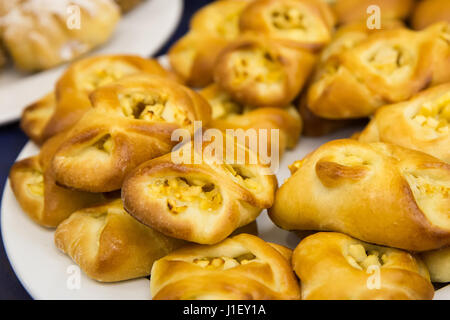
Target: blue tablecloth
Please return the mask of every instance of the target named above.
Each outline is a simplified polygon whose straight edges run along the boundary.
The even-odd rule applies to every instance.
[[[0,149],[2,154],[0,162],[0,180],[2,193],[11,166],[19,153],[28,140],[24,133],[20,130],[18,122],[0,127]],[[2,240],[0,247],[0,299],[29,299],[31,298],[22,286],[13,271],[5,253]],[[185,0],[183,16],[177,29],[170,39],[167,42],[154,56],[158,56],[166,53],[171,44],[177,39],[181,37],[187,31],[190,18],[194,12],[204,5],[213,0]]]

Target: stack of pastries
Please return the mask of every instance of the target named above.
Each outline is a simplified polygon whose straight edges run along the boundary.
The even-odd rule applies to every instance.
[[[166,70],[156,60],[126,55],[102,56],[80,60],[68,67],[51,92],[24,110],[21,122],[22,129],[41,149],[38,155],[16,162],[11,169],[10,182],[14,193],[24,212],[40,226],[55,228],[55,245],[76,262],[90,278],[107,283],[149,276],[152,298],[156,299],[433,299],[435,283],[450,282],[450,45],[450,24],[438,16],[433,16],[427,0],[417,6],[413,0],[384,1],[314,0],[217,0],[203,8],[193,16],[189,32],[169,49],[170,70]],[[347,139],[329,141],[290,165],[291,177],[279,184],[265,152],[251,143],[251,137],[263,142],[263,129],[278,133],[264,140],[273,157],[297,146],[301,135],[320,136],[341,128],[360,130]],[[255,221],[266,208],[273,227],[293,231],[301,238],[295,250],[258,238]],[[369,29],[366,21],[368,5],[378,5],[384,13],[380,29]],[[368,125],[362,129],[353,125],[369,117]]]

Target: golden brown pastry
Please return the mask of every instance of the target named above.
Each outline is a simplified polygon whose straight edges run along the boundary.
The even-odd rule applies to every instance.
[[[170,238],[140,223],[129,215],[123,208],[121,200],[114,200],[104,204],[79,210],[73,214],[59,225],[55,233],[54,238],[56,247],[71,257],[90,278],[103,282],[113,282],[148,276],[155,261],[185,244],[184,241]]]
[[[315,63],[316,57],[306,50],[287,47],[276,41],[267,38],[246,36],[238,39],[225,48],[218,58],[214,72],[214,78],[216,83],[239,103],[256,107],[283,107],[289,104],[299,94]]]
[[[170,49],[168,54],[171,65],[175,72],[191,87],[204,87],[213,81],[213,70],[216,59],[220,52],[228,43],[239,35],[239,18],[242,11],[251,1],[247,0],[222,0],[212,2],[195,13],[190,24],[190,31],[173,45]]]
[[[279,245],[268,243],[254,236],[242,234],[234,237],[229,238],[218,244],[210,246],[202,245],[194,245],[177,250],[154,263],[150,285],[153,299],[158,300],[217,300],[295,300],[300,298],[300,288],[290,265],[291,250]]]
[[[250,32],[260,34],[279,41],[287,45],[296,46],[309,49],[316,51],[325,46],[331,39],[333,29],[335,22],[334,16],[329,6],[320,0],[257,0],[248,5],[242,13],[240,19],[240,28],[242,32]]]
[[[425,265],[419,258],[407,252],[396,249],[369,244],[340,233],[328,233],[320,232],[303,239],[294,251],[292,259],[293,268],[301,281],[301,295],[303,300],[432,300],[434,293],[434,289],[430,281],[429,275]]]
[[[142,72],[175,79],[173,75],[160,66],[156,60],[150,59],[145,59],[137,56],[127,55],[107,55],[88,58],[73,63],[66,71],[58,81],[55,87],[54,97],[49,94],[39,101],[26,108],[23,113],[21,123],[21,127],[29,137],[39,144],[54,135],[73,126],[87,110],[91,109],[91,104],[88,96],[97,88],[110,83],[126,76]]]
[[[447,40],[450,36],[449,24],[443,23],[434,25],[420,32],[413,31],[406,29],[398,29],[376,32],[357,44],[328,57],[317,70],[312,83],[308,90],[307,104],[313,113],[321,117],[332,119],[340,119],[364,117],[370,115],[380,106],[409,99],[414,94],[427,87],[450,81],[450,73],[443,70],[448,70],[450,59],[450,47]]]
[[[64,188],[56,184],[53,170],[50,166],[51,160],[55,152],[64,139],[64,134],[60,134],[48,140],[43,146],[39,155],[21,160],[17,162],[12,166],[9,177],[12,189],[17,200],[25,213],[38,224],[47,227],[55,227],[75,211],[103,200],[103,196],[100,194],[87,193]]]
[[[450,162],[450,83],[425,90],[407,101],[391,105],[385,106],[377,110],[371,121],[358,138],[360,142],[375,142],[379,141],[397,144],[404,147],[421,151],[429,154],[446,162]]]
[[[380,9],[380,16],[384,19],[405,19],[409,14],[413,8],[414,4],[414,0],[321,0],[330,3],[337,17],[339,23],[343,24],[368,19],[373,12],[368,13],[367,11],[369,6],[374,5],[378,6]]]
[[[0,32],[6,47],[17,67],[26,71],[36,71],[50,68],[73,59],[106,42],[111,36],[120,17],[119,7],[111,0],[92,0],[88,1],[74,0],[24,0],[17,4],[0,19]],[[73,8],[78,8],[80,14],[77,18],[78,12]]]
[[[431,281],[436,282],[444,283],[446,282],[450,282],[450,247],[447,247],[439,249],[422,253],[421,256],[427,267],[430,273]]]
[[[115,0],[115,1],[119,6],[122,12],[125,13],[131,10],[144,1],[142,0]]]
[[[212,120],[209,126],[226,132],[227,129],[241,129],[245,130],[254,129],[259,138],[260,129],[267,129],[267,146],[258,145],[258,150],[265,147],[268,151],[272,150],[271,133],[271,129],[280,130],[277,142],[278,148],[275,152],[282,154],[286,148],[294,148],[299,139],[302,127],[302,121],[299,115],[292,105],[284,108],[253,108],[242,105],[233,100],[229,94],[221,90],[216,84],[212,84],[203,89],[200,93],[210,104],[212,109]]]
[[[293,174],[277,191],[274,205],[270,210],[269,216],[278,226],[288,230],[309,230],[338,231],[368,242],[414,251],[425,251],[439,248],[450,244],[450,218],[449,214],[450,202],[450,165],[424,153],[389,144],[379,143],[363,143],[349,139],[327,142],[302,160],[294,163],[291,167]]]
[[[2,68],[6,63],[6,58],[5,54],[1,45],[1,42],[0,45],[0,69],[2,69]]]
[[[414,10],[411,19],[411,24],[414,29],[422,29],[427,27],[437,22],[445,21],[450,23],[450,2],[447,0],[419,0]]]
[[[130,214],[143,223],[169,236],[203,244],[213,244],[221,241],[231,234],[234,230],[255,220],[262,210],[271,207],[277,184],[276,178],[267,166],[260,163],[256,154],[242,145],[235,143],[232,150],[226,150],[225,142],[230,137],[226,136],[220,147],[224,149],[222,154],[218,149],[213,150],[218,144],[203,142],[201,149],[192,142],[186,143],[181,149],[144,163],[127,176],[122,188],[122,196],[125,208]]]
[[[65,141],[56,153],[52,163],[58,183],[68,187],[91,192],[107,192],[120,189],[125,175],[142,162],[168,153],[177,142],[170,139],[174,130],[181,128],[188,130],[193,133],[194,120],[202,121],[206,126],[209,121],[211,112],[209,104],[197,93],[169,79],[145,74],[140,74],[126,77],[109,85],[101,87],[90,95],[93,107],[69,132]]]

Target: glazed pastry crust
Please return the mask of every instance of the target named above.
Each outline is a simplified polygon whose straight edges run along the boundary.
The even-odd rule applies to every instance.
[[[292,175],[277,192],[274,205],[270,210],[269,215],[278,226],[288,230],[315,230],[343,232],[359,239],[373,243],[415,251],[425,251],[439,248],[450,243],[449,194],[450,168],[449,164],[423,153],[393,145],[380,143],[365,144],[355,140],[345,139],[326,143],[302,160],[291,165]]]
[[[93,107],[69,132],[65,141],[55,155],[52,164],[58,183],[75,189],[93,192],[107,192],[120,189],[125,176],[138,165],[147,160],[160,156],[169,152],[176,142],[171,139],[172,132],[182,127],[192,133],[195,120],[203,121],[206,125],[210,119],[210,107],[206,101],[195,92],[169,79],[145,74],[140,74],[126,77],[110,85],[101,87],[90,95]]]
[[[450,247],[448,247],[439,249],[422,253],[421,256],[427,267],[430,273],[431,281],[436,282],[443,283],[450,282]]]
[[[443,0],[423,0],[418,2],[413,12],[411,19],[411,24],[414,29],[422,29],[427,27],[437,22],[444,21],[450,23],[450,2]]]
[[[112,0],[92,0],[87,2],[75,0],[51,1],[24,0],[17,4],[6,14],[0,18],[0,32],[6,47],[17,67],[26,71],[37,71],[50,68],[73,59],[106,42],[111,36],[120,17],[120,10]],[[67,12],[72,5],[77,5],[80,10],[80,28],[68,28],[69,18]]]
[[[203,300],[214,299],[237,300],[277,300],[281,299],[295,300],[300,298],[299,285],[293,273],[289,262],[292,251],[279,245],[270,244],[254,236],[242,234],[234,237],[229,238],[218,244],[211,246],[194,245],[180,249],[157,261],[153,267],[150,287],[153,299],[158,300],[182,300],[186,299]]]
[[[317,233],[302,240],[294,251],[292,259],[293,267],[302,284],[301,292],[303,300],[432,300],[434,293],[434,289],[430,281],[428,272],[422,261],[417,257],[407,252],[396,249],[369,244],[339,233]],[[369,289],[370,285],[377,286],[375,282],[371,283],[371,278],[376,276],[375,269],[379,270],[380,287]]]
[[[424,91],[415,96],[410,100],[396,104],[385,106],[377,110],[371,121],[361,134],[359,138],[360,142],[384,142],[396,144],[404,147],[421,151],[427,153],[444,161],[450,162],[450,130],[449,126],[450,118],[450,84],[444,84]]]
[[[185,143],[181,150],[184,156],[183,161],[178,159],[180,152],[176,151],[144,163],[133,171],[124,182],[122,189],[122,196],[125,208],[130,214],[143,223],[167,235],[193,242],[204,244],[213,244],[221,241],[231,234],[234,230],[255,220],[262,210],[272,205],[277,183],[276,178],[267,166],[258,163],[252,164],[249,159],[257,159],[257,155],[242,145],[235,144],[234,155],[245,154],[245,164],[226,161],[227,154],[223,153],[221,162],[219,155],[208,154],[207,150],[211,147],[213,143],[206,143],[202,145],[203,155],[194,147],[194,143]],[[224,142],[223,150],[227,150]]]
[[[320,49],[330,42],[335,21],[333,13],[327,4],[320,0],[261,0],[253,2],[246,7],[240,18],[240,28],[242,32],[249,32],[259,34],[279,41],[286,45],[309,49],[315,51]]]
[[[148,276],[155,261],[185,244],[183,241],[170,238],[140,223],[128,215],[125,211],[120,200],[113,201],[100,205],[83,209],[73,213],[70,217],[61,223],[56,230],[54,237],[56,247],[71,257],[90,278],[102,282],[115,282]]]
[[[416,32],[405,29],[388,30],[374,33],[364,40],[347,49],[331,55],[321,64],[308,91],[307,104],[313,113],[324,118],[335,119],[342,119],[364,117],[370,115],[380,106],[406,100],[419,91],[431,85],[436,85],[450,80],[448,72],[441,71],[443,67],[447,68],[450,55],[450,47],[445,39],[450,35],[448,25],[444,23],[434,25],[420,32]]]
[[[257,107],[283,107],[287,105],[299,94],[315,63],[316,59],[314,55],[305,50],[291,48],[283,45],[277,41],[261,37],[245,36],[237,40],[224,49],[218,58],[214,72],[215,82],[238,102],[242,104]]]
[[[109,84],[126,76],[139,73],[146,73],[178,80],[173,74],[165,70],[156,60],[150,59],[145,59],[137,56],[127,55],[106,55],[83,59],[72,64],[61,77],[56,84],[54,94],[54,98],[48,95],[36,103],[26,108],[22,115],[21,126],[27,135],[37,143],[41,143],[50,137],[73,126],[82,116],[85,112],[91,109],[91,103],[88,96],[99,87]]]
[[[47,227],[55,227],[75,211],[103,200],[102,194],[95,194],[67,189],[56,184],[54,172],[50,167],[51,159],[64,138],[64,134],[60,134],[47,141],[43,146],[39,155],[16,162],[11,169],[9,177],[13,192],[17,200],[24,211],[31,219],[40,225]]]

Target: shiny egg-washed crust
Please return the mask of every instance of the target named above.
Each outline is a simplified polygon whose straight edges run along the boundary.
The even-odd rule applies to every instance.
[[[2,17],[0,17],[0,32],[3,42],[16,66],[25,71],[37,71],[51,68],[62,63],[72,60],[88,52],[94,48],[104,43],[111,37],[120,18],[120,10],[113,0],[92,0],[85,2],[67,0],[65,1],[59,0],[46,6],[47,2],[31,0],[24,0],[17,4]],[[68,13],[72,5],[77,5],[79,9],[79,26],[75,25],[76,21],[73,17],[75,12]]]
[[[248,5],[242,13],[240,19],[240,29],[242,33],[249,32],[259,34],[277,40],[286,45],[309,49],[315,51],[319,50],[323,47],[331,40],[333,29],[335,22],[334,16],[329,6],[321,0],[257,0]]]
[[[366,128],[362,132],[359,137],[359,141],[364,142],[384,142],[396,144],[406,148],[413,149],[427,153],[442,160],[450,163],[450,83],[431,88],[420,93],[407,101],[379,108]]]
[[[419,32],[406,29],[398,29],[376,32],[346,49],[330,55],[321,64],[314,75],[312,83],[308,90],[307,104],[313,113],[321,117],[332,119],[342,119],[363,117],[371,115],[377,108],[383,105],[407,100],[417,92],[431,86],[450,81],[450,75],[447,71],[450,66],[450,26],[446,23],[439,23]]]
[[[224,49],[218,58],[214,72],[214,79],[216,83],[239,103],[255,107],[285,107],[299,94],[312,70],[317,58],[311,53],[305,50],[284,46],[278,41],[262,37],[250,36],[242,36]]]
[[[234,156],[245,155],[245,162],[225,161],[232,154],[227,151],[225,144],[230,137],[226,136],[223,142],[223,154],[219,156],[217,148],[214,155],[212,148],[217,147],[216,143],[202,143],[203,155],[193,142],[186,143],[179,150],[144,163],[127,176],[122,187],[122,197],[126,211],[143,223],[169,236],[203,244],[212,244],[220,242],[238,228],[254,221],[263,209],[271,207],[278,181],[266,165],[258,164],[258,155],[236,142],[233,147]]]
[[[190,28],[189,32],[175,43],[169,50],[168,54],[169,60],[174,71],[191,87],[204,87],[213,81],[213,69],[218,55],[228,43],[239,35],[239,18],[241,13],[244,9],[251,1],[247,0],[219,0],[205,6],[195,13],[190,23]]]
[[[414,6],[414,0],[328,0],[321,0],[327,2],[331,2],[331,6],[340,24],[345,24],[357,21],[366,20],[373,14],[372,10],[369,14],[367,11],[370,5],[377,5],[380,9],[380,14],[383,19],[405,19],[410,13]]]
[[[257,237],[246,234],[242,234],[227,239],[220,243],[212,246],[194,245],[177,250],[154,263],[150,285],[153,299],[158,300],[208,300],[212,299],[229,300],[298,300],[300,296],[300,288],[290,265],[291,250],[279,245],[268,243]]]
[[[227,128],[235,130],[240,129],[246,131],[253,128],[256,132],[259,137],[260,129],[267,129],[267,150],[271,150],[272,146],[271,137],[271,129],[279,130],[278,141],[274,142],[279,146],[277,151],[281,155],[286,148],[293,148],[298,142],[302,128],[302,120],[297,111],[291,105],[284,108],[248,108],[234,101],[229,94],[219,88],[216,84],[212,84],[200,91],[200,93],[210,104],[212,109],[213,119],[209,126],[226,132]]]
[[[302,160],[296,162],[290,167],[293,174],[277,191],[274,205],[269,212],[269,216],[278,226],[288,230],[314,230],[342,232],[367,242],[415,251],[425,251],[439,248],[450,244],[450,220],[449,211],[450,195],[450,165],[424,153],[389,144],[379,143],[363,143],[349,139],[331,141],[323,145]]]
[[[450,283],[450,247],[446,247],[440,249],[424,252],[421,255],[422,258],[429,271],[432,282],[446,283]]]
[[[92,107],[68,133],[65,141],[56,153],[52,164],[58,183],[75,189],[93,192],[107,192],[120,189],[125,176],[138,165],[145,161],[168,153],[177,142],[170,139],[174,130],[182,128],[193,134],[194,121],[201,121],[206,125],[210,120],[211,112],[209,104],[197,93],[167,78],[145,74],[136,74],[122,79],[109,85],[102,87],[91,94]]]
[[[40,225],[47,227],[55,227],[75,211],[103,200],[103,195],[77,191],[59,186],[56,182],[54,173],[50,166],[51,160],[57,149],[64,139],[64,133],[52,137],[43,145],[39,155],[21,160],[15,163],[12,167],[9,176],[10,181],[13,192],[17,200],[24,211],[31,219]]]
[[[170,238],[140,223],[129,215],[123,208],[121,200],[114,200],[104,204],[82,209],[74,213],[59,225],[55,232],[54,239],[56,247],[71,257],[90,278],[103,282],[115,282],[148,276],[155,261],[185,244],[184,241]]]
[[[411,24],[414,29],[422,29],[427,27],[437,22],[445,21],[450,23],[450,2],[447,0],[423,0],[418,2],[412,14],[411,19]]]
[[[145,59],[138,56],[128,55],[104,55],[82,59],[72,64],[61,77],[56,84],[54,94],[50,93],[40,100],[26,108],[22,114],[21,127],[32,140],[39,144],[52,136],[73,126],[82,116],[87,111],[91,109],[91,103],[88,96],[97,88],[108,84],[129,75],[140,73],[146,73],[178,80],[175,75],[165,70],[156,60],[150,59]]]
[[[425,265],[419,258],[407,252],[396,249],[369,244],[340,233],[328,233],[320,232],[303,239],[294,251],[292,258],[292,265],[301,282],[301,295],[303,300],[431,300],[434,295],[434,289],[430,281],[429,275]]]

